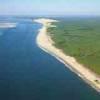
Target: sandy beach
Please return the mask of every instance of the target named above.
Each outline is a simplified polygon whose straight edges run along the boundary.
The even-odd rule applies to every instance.
[[[74,57],[71,57],[63,53],[62,50],[61,50],[57,48],[53,45],[54,42],[52,41],[50,37],[47,33],[47,28],[50,27],[56,27],[52,25],[52,22],[58,22],[55,20],[50,19],[46,19],[40,18],[42,19],[38,19],[34,20],[34,21],[43,25],[41,29],[40,28],[39,33],[37,37],[36,41],[38,45],[41,49],[55,57],[60,61],[66,65],[66,67],[67,67],[72,71],[74,72],[86,82],[94,88],[99,92],[100,92],[100,76],[90,70],[82,65],[81,63],[80,65]]]
[[[3,22],[1,23],[0,21],[0,28],[12,28],[16,27],[16,23],[9,23]]]

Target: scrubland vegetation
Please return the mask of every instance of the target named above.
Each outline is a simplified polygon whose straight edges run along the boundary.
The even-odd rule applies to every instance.
[[[48,28],[48,34],[50,34],[52,38],[55,42],[54,46],[55,45],[58,48],[62,49],[64,53],[66,53],[68,55],[75,57],[77,60],[79,62],[85,66],[89,68],[95,72],[99,74],[100,74],[100,18],[96,17],[98,18],[67,18],[59,19],[60,22],[56,23],[52,23],[58,27],[54,27]]]

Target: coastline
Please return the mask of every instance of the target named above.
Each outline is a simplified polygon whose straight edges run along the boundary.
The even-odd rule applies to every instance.
[[[9,23],[3,22],[1,23],[0,21],[0,28],[12,28],[16,27],[16,24],[18,23]]]
[[[59,48],[54,47],[53,42],[50,37],[47,33],[47,28],[50,27],[55,27],[57,26],[53,26],[52,23],[53,22],[57,22],[56,20],[48,19],[41,19],[43,18],[35,20],[33,21],[41,24],[44,26],[39,30],[39,33],[36,39],[36,42],[39,47],[46,52],[50,54],[56,58],[61,62],[65,64],[66,66],[67,67],[72,71],[74,72],[80,77],[87,83],[99,92],[100,92],[100,77],[93,72],[89,70],[89,69],[78,63],[74,57],[71,57],[63,53],[62,50],[58,49]]]

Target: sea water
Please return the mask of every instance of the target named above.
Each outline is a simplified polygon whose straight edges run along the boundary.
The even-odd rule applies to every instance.
[[[92,88],[81,79],[74,73],[70,71],[66,66],[50,55],[46,53],[39,48],[36,43],[36,39],[38,32],[38,31],[41,27],[41,25],[37,23],[33,23],[32,21],[23,19],[25,20],[19,19],[21,20],[16,20],[18,24],[17,24],[16,28],[6,29],[0,29],[0,33],[2,33],[2,36],[0,36],[0,100],[100,100],[100,96],[99,93]]]

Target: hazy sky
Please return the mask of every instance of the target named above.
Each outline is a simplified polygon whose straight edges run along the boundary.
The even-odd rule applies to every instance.
[[[100,15],[100,0],[0,0],[0,15]]]

